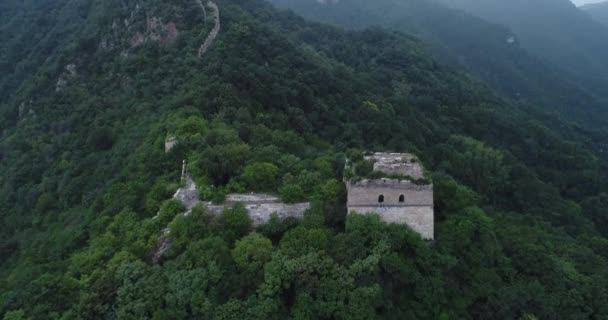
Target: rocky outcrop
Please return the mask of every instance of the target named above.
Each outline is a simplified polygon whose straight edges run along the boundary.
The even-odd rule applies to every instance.
[[[202,58],[211,46],[217,37],[219,33],[221,28],[220,13],[218,6],[212,1],[208,1],[207,6],[211,8],[213,12],[214,25],[212,29],[209,33],[203,44],[200,47],[198,53],[198,57]],[[205,7],[202,2],[202,0],[197,0],[198,3],[205,15],[205,22],[207,14]]]
[[[130,44],[131,48],[136,48],[148,42],[158,42],[162,44],[171,44],[177,39],[179,32],[174,22],[163,23],[161,19],[157,17],[148,17],[146,20],[146,32],[137,32],[131,37]]]
[[[100,41],[98,48],[104,51],[120,50],[123,57],[127,57],[131,49],[137,48],[147,43],[158,43],[164,45],[170,45],[176,41],[180,33],[177,26],[177,23],[170,18],[164,18],[150,12],[145,11],[138,3],[129,11],[129,15],[123,19],[116,19],[112,21],[111,28]],[[128,10],[125,2],[123,9]]]
[[[169,153],[178,143],[177,139],[174,137],[168,137],[165,141],[165,153]]]
[[[152,250],[152,254],[151,259],[154,264],[158,264],[161,260],[164,255],[170,250],[171,246],[171,241],[169,238],[169,229],[165,227],[162,231],[162,235],[157,239],[157,241]]]
[[[55,91],[58,92],[62,91],[68,84],[69,80],[76,78],[77,74],[76,65],[72,63],[73,64],[69,64],[65,67],[63,72],[59,77],[56,84]]]
[[[148,43],[155,42],[164,45],[168,45],[174,43],[178,37],[180,32],[175,21],[164,22],[162,18],[143,11],[144,10],[138,3],[130,12],[130,16],[122,20],[113,20],[111,27],[111,31],[98,43],[98,48],[105,51],[111,51],[116,49],[121,50],[121,56],[125,57],[129,56],[129,50],[135,49]],[[198,57],[202,58],[212,45],[219,34],[221,27],[220,12],[219,8],[213,1],[209,1],[205,4],[202,0],[195,0],[204,15],[205,30],[207,30],[208,21],[212,18],[213,26],[207,35],[204,41],[198,48]],[[141,20],[145,19],[145,31],[142,27],[136,28],[134,26],[142,26]]]

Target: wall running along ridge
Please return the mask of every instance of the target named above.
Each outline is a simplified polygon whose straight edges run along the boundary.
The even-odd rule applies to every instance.
[[[220,31],[221,27],[220,16],[220,11],[217,5],[213,1],[208,1],[207,4],[213,11],[212,15],[214,19],[214,25],[204,42],[199,49],[198,53],[198,57],[202,58],[211,46],[218,35]],[[207,15],[205,7],[202,2],[202,0],[197,0],[197,2],[201,8],[206,18]]]
[[[225,202],[221,204],[215,204],[200,200],[198,187],[190,175],[187,171],[186,161],[184,161],[182,167],[182,179],[185,180],[185,186],[177,190],[172,198],[181,202],[186,211],[182,214],[186,216],[191,214],[193,208],[198,205],[202,205],[208,209],[210,213],[217,215],[221,215],[223,211],[236,205],[242,205],[247,211],[252,223],[252,227],[256,228],[269,222],[272,217],[275,213],[280,220],[284,220],[289,218],[302,219],[305,213],[310,207],[310,202],[291,204],[282,203],[279,198],[272,195],[264,194],[231,194],[227,195]],[[171,248],[170,231],[168,227],[163,229],[151,253],[151,261],[156,264],[160,262],[162,258]]]

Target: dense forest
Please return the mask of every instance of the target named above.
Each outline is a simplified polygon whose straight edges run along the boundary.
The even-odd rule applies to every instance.
[[[213,27],[212,7],[193,0],[5,0],[0,3],[0,253],[0,317],[8,319],[604,319],[608,317],[608,160],[603,127],[590,129],[540,105],[514,102],[463,71],[434,59],[429,47],[411,35],[375,28],[351,31],[311,22],[259,0],[217,0],[221,18],[221,31],[207,52],[199,58],[199,48]],[[366,150],[415,153],[429,170],[435,193],[436,241],[428,242],[404,225],[387,225],[374,215],[346,215],[343,175],[345,159]],[[179,186],[182,160],[199,186],[202,199],[221,202],[226,193],[256,191],[277,194],[286,202],[311,201],[312,205],[302,220],[272,220],[254,231],[244,207],[234,206],[215,216],[199,205],[189,216],[172,196]],[[150,259],[158,239],[167,225],[173,246],[158,264]],[[179,141],[169,153],[163,145],[170,136]]]
[[[552,62],[567,71],[581,83],[597,92],[603,92],[608,85],[608,60],[604,57],[608,56],[608,28],[593,19],[587,14],[577,8],[570,0],[538,0],[534,1],[520,0],[505,1],[501,0],[478,1],[474,0],[438,0],[443,3],[465,11],[491,22],[507,26],[517,34],[521,45],[537,56]]]
[[[606,107],[608,96],[603,85],[595,90],[587,81],[580,81],[580,77],[570,74],[563,64],[555,64],[554,61],[532,55],[528,50],[526,43],[521,44],[519,34],[494,20],[487,21],[468,13],[453,9],[438,2],[425,0],[379,0],[375,1],[349,0],[323,2],[304,0],[269,0],[278,7],[291,10],[309,19],[357,30],[376,26],[415,35],[422,39],[439,61],[451,65],[460,66],[505,96],[520,104],[529,104],[542,107],[547,111],[562,115],[562,121],[577,122],[588,128],[606,128],[608,116]],[[602,56],[586,58],[592,61],[604,60]]]

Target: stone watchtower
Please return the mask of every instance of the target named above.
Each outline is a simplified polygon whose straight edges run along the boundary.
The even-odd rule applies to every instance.
[[[371,213],[379,215],[382,220],[388,223],[407,224],[410,228],[419,233],[425,239],[430,240],[434,239],[434,215],[433,188],[432,184],[424,182],[424,169],[416,157],[410,154],[392,153],[377,153],[365,157],[365,161],[373,162],[373,178],[356,177],[347,181],[348,199],[347,205],[349,214],[353,212],[365,214]]]

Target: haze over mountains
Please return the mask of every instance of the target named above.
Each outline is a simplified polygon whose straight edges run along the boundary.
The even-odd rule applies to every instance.
[[[591,19],[568,0],[540,0],[536,1],[520,0],[490,0],[486,1],[468,0],[440,0],[443,4],[460,9],[492,22],[506,26],[512,30],[518,37],[522,46],[537,56],[552,62],[575,76],[586,84],[600,88],[605,88],[608,80],[608,28]]]
[[[604,89],[602,77],[591,76],[604,74],[598,68],[605,68],[608,59],[598,54],[595,48],[582,46],[581,51],[588,51],[593,57],[588,58],[582,63],[570,53],[565,53],[564,61],[559,61],[551,54],[547,54],[540,48],[541,54],[537,54],[534,47],[528,45],[530,34],[539,32],[532,26],[530,31],[523,27],[512,29],[502,20],[495,19],[489,14],[483,15],[472,9],[469,13],[427,0],[409,0],[405,1],[389,0],[368,1],[348,0],[325,2],[298,0],[272,0],[280,8],[289,8],[311,19],[356,29],[378,26],[412,34],[422,38],[445,63],[462,65],[476,76],[510,97],[523,103],[529,102],[543,106],[549,111],[559,111],[573,120],[581,120],[585,125],[602,126],[608,120],[607,111],[608,92]],[[566,0],[556,5],[577,19],[603,30],[588,19]],[[504,9],[505,15],[519,15],[515,10],[541,10],[525,7],[525,3],[513,3],[509,10]],[[555,42],[547,39],[547,46],[564,46],[564,52],[579,44]],[[551,16],[551,12],[560,11],[555,9],[542,14],[547,21],[559,20],[559,17]],[[459,6],[466,9],[465,2],[449,2],[454,7]],[[579,41],[579,33],[573,32],[573,41]],[[551,31],[549,35],[541,34],[542,38],[555,38]],[[590,38],[588,34],[582,31],[581,38]],[[581,65],[589,69],[582,73]],[[600,39],[604,36],[598,31]],[[572,68],[580,71],[570,72]],[[478,1],[471,1],[471,6]],[[494,7],[487,4],[481,6]]]
[[[608,28],[608,1],[602,1],[604,2],[593,3],[584,5],[579,8],[588,14],[594,19]]]

